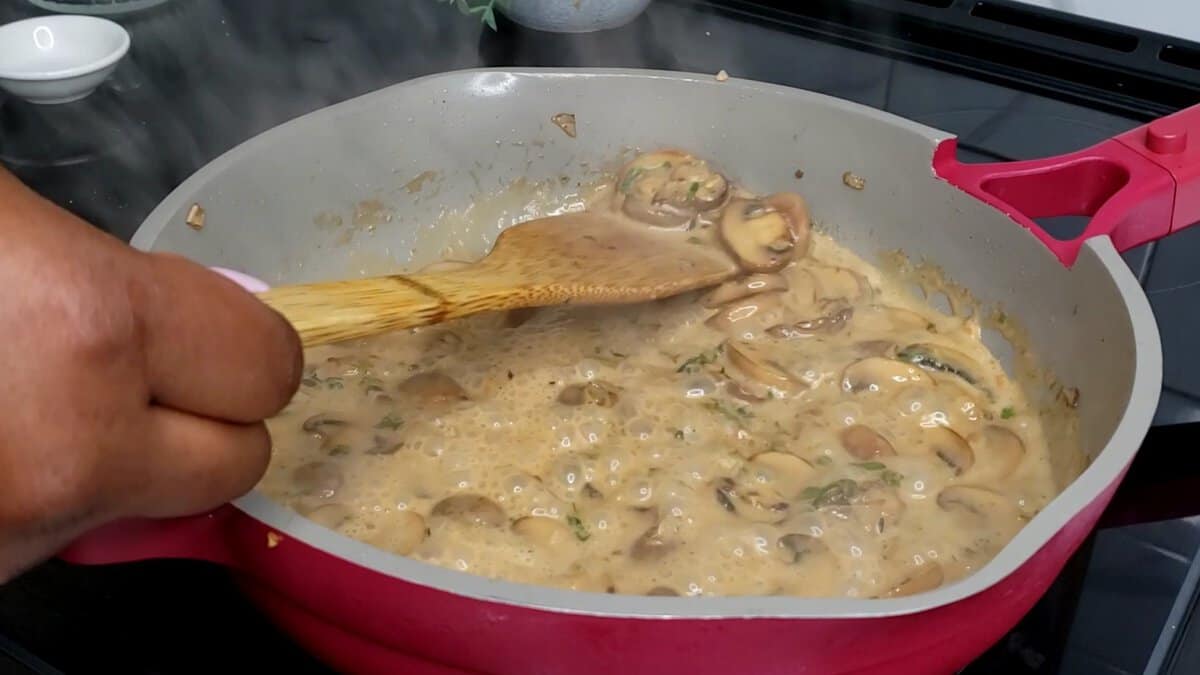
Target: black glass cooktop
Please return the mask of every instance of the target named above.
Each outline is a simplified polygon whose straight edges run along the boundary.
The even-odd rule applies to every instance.
[[[957,133],[966,158],[993,160],[1030,158],[1075,150],[1200,99],[1200,46],[998,0],[655,1],[645,15],[629,26],[600,34],[565,36],[534,33],[503,22],[494,33],[442,2],[381,0],[170,0],[154,8],[115,17],[130,30],[134,46],[113,79],[84,102],[43,108],[0,97],[0,160],[44,194],[117,236],[128,237],[168,191],[213,157],[260,131],[311,110],[415,76],[478,65],[628,66],[729,74],[814,90],[877,107]],[[1200,227],[1125,256],[1151,297],[1163,337],[1167,377],[1155,427],[1103,525],[1023,623],[963,672],[967,675],[1200,673],[1200,618],[1191,621],[1200,569],[1200,484],[1200,423],[1199,360],[1189,348],[1200,331],[1200,267]],[[105,568],[79,568],[55,560],[0,588],[0,672],[172,674],[263,670],[298,674],[328,672],[255,613],[220,569],[192,562],[151,562]],[[40,12],[24,0],[0,0],[0,21]]]

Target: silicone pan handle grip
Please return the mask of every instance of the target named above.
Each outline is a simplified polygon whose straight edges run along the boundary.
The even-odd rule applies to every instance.
[[[231,505],[224,505],[213,511],[200,515],[169,519],[141,519],[117,521],[88,532],[58,554],[61,559],[78,564],[97,565],[169,558],[182,558],[208,561],[232,567],[236,562],[230,548],[229,524],[241,513]]]
[[[991,204],[1034,233],[1067,267],[1073,264],[1084,241],[1096,236],[1109,236],[1119,251],[1158,239],[1200,221],[1200,106],[1194,106],[1150,123],[1083,150],[1051,158],[1001,163],[963,164],[956,159],[957,140],[949,139],[937,146],[933,162],[934,174],[981,200]],[[1034,217],[1091,216],[1090,222],[1080,235],[1068,240],[1057,239],[1034,222]]]

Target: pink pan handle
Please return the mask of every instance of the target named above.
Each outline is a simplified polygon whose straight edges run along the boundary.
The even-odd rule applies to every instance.
[[[1108,235],[1120,252],[1161,238],[1200,221],[1200,106],[1194,106],[1117,136],[1086,149],[1056,157],[1006,163],[962,164],[956,158],[957,140],[949,139],[938,145],[932,165],[937,176],[998,209],[1035,234],[1067,267],[1073,264],[1083,243],[1093,236]],[[1088,216],[1092,218],[1083,233],[1070,240],[1054,238],[1031,219],[1057,216]]]

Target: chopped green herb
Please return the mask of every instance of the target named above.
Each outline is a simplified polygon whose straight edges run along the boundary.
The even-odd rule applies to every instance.
[[[832,464],[832,458],[826,455],[822,455],[816,458],[815,463],[823,466]]]
[[[396,430],[403,426],[404,422],[403,419],[396,417],[391,413],[387,413],[375,426],[375,428]]]
[[[832,505],[847,505],[858,494],[859,488],[858,484],[850,479],[840,479],[827,485],[817,488],[811,487],[805,489],[801,496],[804,499],[810,499],[814,508],[819,508]]]
[[[639,167],[632,167],[626,174],[619,187],[620,192],[627,194],[629,193],[637,177],[645,171]]]
[[[324,382],[327,388],[331,390],[340,390],[344,388],[344,383],[341,377],[329,377]]]
[[[880,471],[887,468],[885,464],[875,461],[869,461],[867,462],[862,462],[852,463],[852,465],[869,471]]]
[[[571,527],[575,534],[576,538],[580,541],[587,541],[590,537],[590,533],[586,526],[577,514],[576,506],[572,503],[572,509],[573,513],[566,515],[566,523]]]
[[[327,453],[330,456],[339,456],[348,454],[350,450],[349,446],[342,444],[333,447],[328,450]]]
[[[715,362],[721,350],[719,347],[711,350],[707,350],[684,361],[675,371],[678,372],[694,373],[699,371],[703,366]]]
[[[705,242],[699,237],[695,236],[689,236],[686,241],[691,244],[695,244],[700,245]]]
[[[903,475],[890,469],[882,472],[881,479],[884,483],[892,487],[898,487],[903,479]]]
[[[712,410],[721,414],[735,422],[741,424],[745,419],[754,417],[752,412],[744,406],[736,407],[726,402],[714,399],[705,400],[705,406]]]
[[[692,182],[689,187],[688,196],[689,200],[694,200],[697,194],[700,187],[700,182]]]
[[[1002,419],[1009,419],[1016,415],[1015,409],[1012,406],[1008,406],[1002,409],[1001,414]]]

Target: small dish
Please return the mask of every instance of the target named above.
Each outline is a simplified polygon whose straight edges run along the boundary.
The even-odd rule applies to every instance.
[[[97,17],[70,15],[53,15],[22,20],[0,26],[0,87],[12,94],[36,104],[56,104],[79,100],[91,94],[113,71],[129,49],[130,37],[126,30],[115,22]]]

